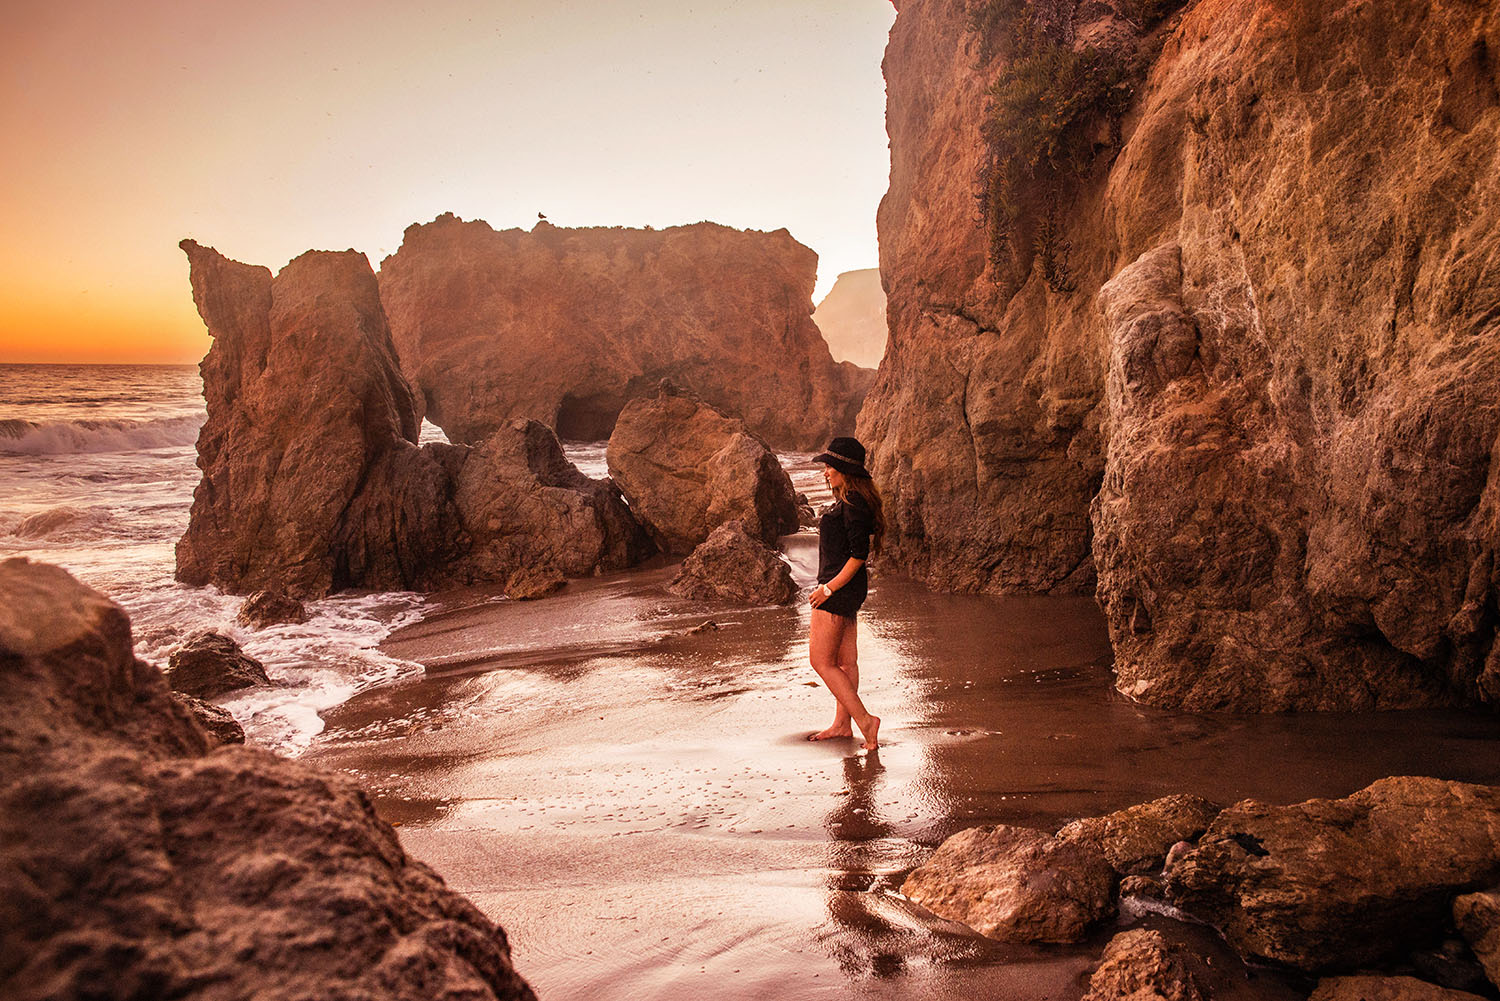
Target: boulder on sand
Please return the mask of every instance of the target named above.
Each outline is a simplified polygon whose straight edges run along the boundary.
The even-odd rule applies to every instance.
[[[1090,979],[1090,989],[1083,1001],[1207,1001],[1210,996],[1198,985],[1195,968],[1201,967],[1201,959],[1179,943],[1170,942],[1158,931],[1147,929],[1131,929],[1115,936],[1106,947],[1098,967]]]
[[[1364,975],[1327,978],[1321,980],[1308,1001],[1479,1001],[1480,995],[1441,987],[1415,978],[1404,976],[1389,977]]]
[[[1130,807],[1105,816],[1078,820],[1065,826],[1056,833],[1059,838],[1091,842],[1098,846],[1119,875],[1148,874],[1159,872],[1170,848],[1178,842],[1195,840],[1204,832],[1220,808],[1207,800],[1197,796],[1174,795]]]
[[[663,381],[653,395],[638,397],[624,407],[610,437],[606,457],[611,478],[664,552],[684,554],[706,540],[715,527],[741,519],[748,533],[773,547],[780,536],[797,530],[796,496],[789,478],[772,451],[739,420],[725,416],[692,393]]]
[[[192,634],[181,647],[170,655],[166,676],[173,690],[201,699],[211,699],[230,692],[253,686],[267,686],[271,684],[262,663],[245,654],[235,640],[220,633],[204,630]]]
[[[55,567],[14,559],[0,562],[0,676],[8,707],[0,723],[0,996],[17,1001],[190,997],[211,1001],[250,997],[278,1001],[302,998],[533,999],[531,990],[513,970],[504,933],[428,868],[406,857],[393,830],[376,816],[368,797],[348,779],[244,746],[214,749],[189,711],[175,702],[161,671],[133,657],[130,624],[122,609]]]
[[[1414,949],[1431,943],[1448,922],[1455,896],[1493,885],[1500,877],[1500,788],[1415,777],[1384,778],[1342,800],[1315,800],[1279,807],[1247,800],[1221,811],[1194,848],[1175,858],[1165,874],[1168,897],[1175,906],[1215,925],[1241,954],[1311,972],[1342,969],[1403,957]]]
[[[753,605],[788,604],[795,599],[797,591],[786,562],[758,539],[752,537],[741,522],[735,521],[715,528],[707,540],[695,548],[684,562],[680,571],[667,586],[669,591],[683,597],[701,600],[731,602]]]
[[[655,551],[651,541],[612,483],[587,477],[567,460],[552,429],[536,421],[515,419],[499,429],[479,447],[469,450],[456,479],[454,502],[471,546],[454,571],[467,580],[509,582],[521,568],[550,568],[567,577],[630,567]]]
[[[1004,942],[1080,942],[1095,923],[1114,911],[1115,874],[1099,848],[1085,842],[1062,840],[1040,830],[1000,825],[971,828],[949,837],[926,864],[915,869],[902,884],[901,893],[939,916],[967,924],[981,934]]]

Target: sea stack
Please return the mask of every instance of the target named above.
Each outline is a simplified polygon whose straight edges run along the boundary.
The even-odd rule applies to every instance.
[[[515,417],[547,423],[564,440],[606,440],[626,402],[664,377],[692,390],[779,447],[816,448],[840,429],[851,428],[873,374],[846,363],[835,363],[811,315],[817,256],[783,229],[772,232],[741,231],[707,222],[661,230],[613,228],[565,229],[540,221],[532,231],[502,230],[447,214],[406,230],[401,248],[380,265],[380,292],[403,367],[427,416],[456,442],[476,443]]]

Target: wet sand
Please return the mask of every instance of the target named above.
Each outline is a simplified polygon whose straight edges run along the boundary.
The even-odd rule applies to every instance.
[[[333,712],[309,759],[357,775],[413,855],[429,863],[509,931],[519,971],[547,998],[964,998],[1077,999],[1114,923],[1079,947],[1004,947],[919,911],[893,892],[947,835],[970,825],[1001,822],[1049,828],[1173,792],[1193,792],[1226,804],[1246,796],[1279,802],[1346,794],[1384,775],[1407,773],[1500,783],[1500,736],[1494,716],[1461,713],[1232,717],[1163,712],[1132,704],[1112,691],[1104,623],[1092,599],[940,596],[892,576],[877,576],[860,628],[862,695],[883,720],[879,752],[865,754],[853,739],[809,744],[804,736],[832,719],[832,701],[806,664],[807,609],[706,609],[664,591],[671,567],[572,583],[556,597],[521,604],[477,590],[445,596],[423,622],[391,636],[385,650],[428,666],[423,679],[366,693]],[[1220,997],[1299,997],[1275,974],[1234,972],[1219,989]],[[798,577],[810,581],[816,539],[804,534],[787,541]],[[718,629],[686,634],[710,618]]]

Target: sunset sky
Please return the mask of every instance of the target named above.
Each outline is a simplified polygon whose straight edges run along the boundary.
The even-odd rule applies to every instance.
[[[820,254],[818,298],[839,272],[878,264],[874,217],[888,174],[881,58],[894,11],[888,0],[771,0],[613,3],[545,0],[216,3],[212,0],[43,3],[10,3],[0,46],[0,129],[8,148],[0,163],[0,362],[85,361],[197,362],[210,343],[192,303],[180,238],[191,237],[233,258],[277,269],[305,249],[360,249],[375,265],[399,247],[404,227],[449,211],[502,227],[532,227],[540,210],[556,225],[668,226],[708,219],[740,228],[787,229]]]

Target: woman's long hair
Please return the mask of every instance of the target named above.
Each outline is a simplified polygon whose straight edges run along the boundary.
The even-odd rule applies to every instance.
[[[886,529],[882,498],[872,479],[844,475],[842,488],[834,488],[834,496],[841,502],[847,502],[849,494],[857,494],[865,500],[872,512],[874,528],[871,541],[871,554],[878,554]]]

